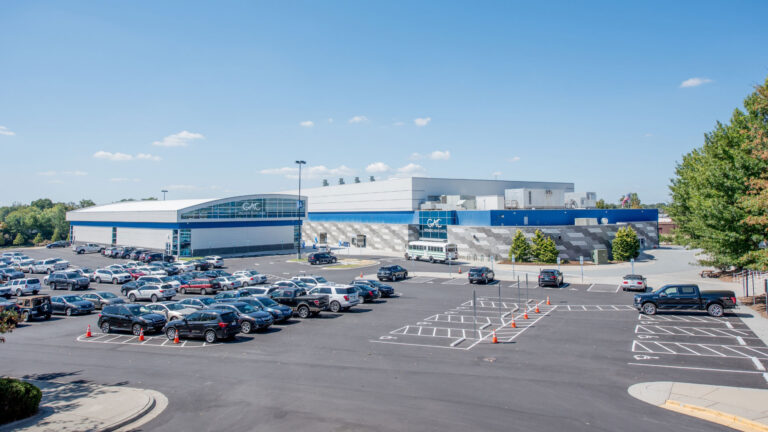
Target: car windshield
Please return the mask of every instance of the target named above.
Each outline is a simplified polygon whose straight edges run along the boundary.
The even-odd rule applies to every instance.
[[[154,312],[144,306],[136,305],[130,305],[126,307],[132,316],[140,316],[146,314],[152,313]]]
[[[101,297],[107,299],[117,298],[118,297],[114,294],[109,292],[103,292],[105,293],[101,293]]]
[[[212,304],[215,303],[215,300],[209,297],[204,297],[202,298],[198,298],[198,300],[202,303],[207,306]]]
[[[176,303],[170,303],[172,304],[167,304],[166,306],[168,309],[173,311],[180,310],[184,309],[184,306],[180,304]]]
[[[623,278],[629,280],[641,280],[642,278],[642,276],[638,275],[627,275]]]
[[[67,273],[66,276],[69,279],[73,279],[78,278],[81,276],[77,273],[71,272],[73,273]]]
[[[68,302],[83,301],[83,298],[79,296],[69,295],[71,296],[63,296],[62,298],[66,301]]]
[[[268,298],[258,298],[258,300],[263,306],[268,307],[273,307],[278,305],[278,303]]]
[[[169,276],[159,278],[164,282],[170,282],[175,280],[175,279]]]
[[[258,275],[259,273],[258,271],[252,270],[253,271],[248,271],[247,274],[249,274],[253,276]]]
[[[235,306],[238,311],[242,313],[252,313],[258,311],[256,308],[248,304],[243,304],[241,305],[237,305]]]
[[[306,283],[299,281],[292,281],[294,282],[296,286],[304,288],[309,288],[309,287]]]
[[[551,271],[542,271],[541,273],[542,275],[551,276],[555,275],[555,272]]]

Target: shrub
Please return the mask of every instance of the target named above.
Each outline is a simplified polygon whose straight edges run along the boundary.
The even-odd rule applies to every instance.
[[[58,227],[54,229],[52,236],[50,240],[53,242],[61,240],[61,232],[59,228]]]
[[[512,259],[513,254],[517,262],[526,262],[530,260],[531,254],[531,247],[528,241],[525,237],[522,231],[518,230],[513,239],[511,247],[510,246],[509,256],[510,262]]]
[[[616,261],[627,261],[632,258],[636,258],[639,254],[640,244],[636,233],[631,226],[626,226],[618,230],[615,237],[612,242],[613,258]]]
[[[13,379],[0,378],[0,418],[2,422],[9,422],[29,417],[37,412],[42,396],[41,390],[35,386],[29,383]]]
[[[45,238],[42,235],[42,233],[39,233],[34,237],[33,242],[36,245],[40,245],[45,242]]]
[[[6,243],[5,236],[3,233],[0,233],[0,246],[5,246]]]
[[[24,245],[26,241],[24,237],[20,234],[22,233],[18,233],[13,242],[13,245],[16,246],[22,246]]]

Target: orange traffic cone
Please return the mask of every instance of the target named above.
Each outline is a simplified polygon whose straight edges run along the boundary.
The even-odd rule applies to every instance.
[[[363,272],[361,272],[360,275],[360,279],[364,278],[363,277]]]
[[[180,342],[179,338],[179,334],[178,330],[176,330],[173,342],[175,344],[179,344]]]
[[[535,310],[535,313],[538,313],[536,314],[540,313],[540,310],[537,303]]]
[[[492,342],[493,344],[497,344],[498,342],[497,336],[495,330],[493,332]]]
[[[143,329],[143,328],[139,330],[141,331],[140,332],[138,341],[142,342],[145,341],[145,340]]]
[[[524,312],[523,319],[528,320],[529,318],[527,312],[527,310]]]
[[[513,328],[517,328],[516,323],[514,319],[514,317],[512,317],[512,322],[511,320],[510,327]]]
[[[546,305],[551,305],[549,296],[548,296],[546,301]]]
[[[461,266],[460,268],[459,266],[458,273],[458,274],[462,274]]]
[[[92,337],[92,334],[90,324],[87,327],[87,329],[85,337],[88,338]]]

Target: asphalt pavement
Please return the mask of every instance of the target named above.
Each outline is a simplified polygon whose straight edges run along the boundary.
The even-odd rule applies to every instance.
[[[459,284],[447,276],[447,265],[409,262],[385,256],[368,268],[331,270],[289,261],[293,256],[226,259],[227,270],[255,269],[270,276],[270,280],[303,273],[322,275],[335,282],[348,282],[363,273],[374,273],[379,263],[399,263],[412,271],[445,272],[447,277],[426,277],[392,283],[398,296],[357,306],[347,313],[322,313],[318,318],[295,319],[262,333],[240,336],[233,342],[181,347],[163,343],[147,344],[82,339],[88,323],[96,333],[97,316],[57,317],[50,321],[25,324],[9,335],[3,347],[3,374],[22,377],[148,388],[162,393],[169,399],[168,409],[141,429],[163,431],[192,430],[305,430],[432,431],[436,430],[533,431],[659,431],[720,431],[723,427],[643,403],[628,394],[628,387],[639,382],[672,381],[766,389],[762,370],[768,362],[765,345],[733,313],[717,321],[699,313],[660,315],[649,321],[630,308],[632,296],[609,284],[582,284],[573,281],[558,290],[506,282],[486,286]],[[76,265],[94,267],[120,261],[93,255],[75,255],[69,250],[27,249],[30,257],[61,256]],[[119,286],[93,284],[92,288],[119,292]],[[491,343],[494,329],[500,343]]]

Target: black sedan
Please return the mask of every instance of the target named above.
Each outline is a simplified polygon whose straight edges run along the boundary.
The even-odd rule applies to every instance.
[[[398,265],[393,265],[391,266],[385,266],[380,268],[377,273],[377,278],[381,281],[387,279],[392,281],[396,281],[402,279],[406,279],[408,276],[408,270]]]
[[[369,286],[365,286],[357,284],[352,285],[357,291],[362,303],[371,302],[375,300],[380,297],[380,293],[376,288]]]
[[[483,282],[481,283],[487,284],[494,280],[495,276],[494,271],[487,267],[474,267],[469,269],[468,274],[468,279],[470,284]]]
[[[394,288],[377,280],[372,280],[358,279],[351,282],[352,285],[358,285],[366,287],[372,287],[377,289],[382,297],[386,298],[391,297],[394,293]]]
[[[65,241],[55,241],[45,246],[49,249],[54,248],[64,248],[69,246],[69,242]]]
[[[58,313],[69,316],[77,314],[89,314],[94,310],[94,306],[92,302],[85,300],[80,296],[74,295],[67,295],[65,296],[55,296],[51,297],[52,312],[55,314]]]

